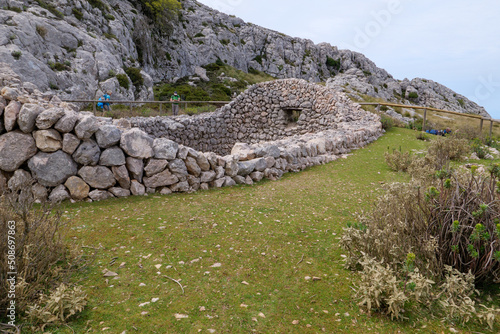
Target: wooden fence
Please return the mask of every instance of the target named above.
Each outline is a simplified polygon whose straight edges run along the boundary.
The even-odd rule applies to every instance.
[[[446,110],[429,107],[419,106],[415,106],[399,104],[379,102],[360,102],[357,104],[364,105],[372,105],[376,106],[376,110],[380,112],[380,106],[397,107],[423,110],[424,112],[423,120],[422,131],[425,131],[425,129],[427,118],[427,111],[432,111],[436,112],[456,115],[458,116],[471,118],[480,120],[480,132],[483,132],[484,121],[490,121],[489,136],[492,137],[493,123],[500,123],[500,120],[489,118],[479,115],[462,113]]]
[[[427,111],[432,111],[441,113],[452,114],[458,116],[471,118],[480,120],[480,132],[483,132],[484,121],[490,121],[489,135],[492,136],[493,123],[500,123],[500,120],[490,118],[486,118],[480,115],[462,113],[446,110],[429,107],[398,104],[381,102],[358,102],[359,105],[374,105],[379,113],[381,106],[406,108],[422,110],[424,111],[422,131],[425,131],[425,128],[427,120]],[[150,104],[154,104],[159,105],[159,109],[160,115],[163,111],[163,105],[170,105],[173,103],[178,103],[182,105],[186,108],[188,104],[212,104],[218,106],[224,106],[232,101],[182,101],[178,102],[174,101],[132,101],[112,100],[108,101],[96,100],[64,100],[65,102],[78,103],[92,103],[94,113],[97,111],[96,108],[97,103],[101,102],[105,103],[124,104],[130,104],[130,110],[132,110],[133,105]]]

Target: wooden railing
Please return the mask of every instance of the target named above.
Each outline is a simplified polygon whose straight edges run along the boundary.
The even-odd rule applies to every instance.
[[[441,113],[452,114],[457,116],[473,118],[480,120],[480,132],[484,131],[483,130],[484,121],[490,121],[489,135],[492,136],[493,123],[500,123],[500,120],[490,118],[486,118],[480,115],[462,113],[429,107],[408,105],[399,104],[382,102],[358,102],[359,105],[374,105],[379,113],[381,106],[405,108],[423,110],[424,112],[422,129],[424,132],[427,120],[427,111],[432,111]],[[97,110],[96,106],[98,102],[117,104],[130,104],[130,110],[132,110],[133,105],[150,104],[155,104],[159,105],[159,112],[162,113],[162,106],[166,104],[169,105],[176,103],[183,104],[185,107],[189,104],[210,104],[220,106],[230,103],[232,101],[135,101],[113,100],[106,101],[98,100],[62,100],[66,102],[77,103],[92,103],[94,114]]]
[[[102,102],[102,103],[119,104],[130,104],[130,110],[132,110],[133,105],[152,104],[159,105],[159,110],[162,114],[163,105],[168,104],[166,105],[177,103],[185,106],[185,107],[189,104],[211,104],[221,106],[229,103],[232,101],[136,101],[114,100],[109,100],[105,101],[101,100],[78,100],[63,100],[64,102],[77,103],[91,103],[93,106],[93,112],[95,113],[97,110],[97,103]]]
[[[429,107],[419,106],[405,105],[401,104],[378,102],[358,102],[359,105],[372,105],[376,106],[377,111],[380,111],[380,106],[397,107],[423,110],[424,112],[423,120],[422,131],[425,131],[425,129],[427,118],[427,111],[432,111],[442,113],[451,114],[463,117],[467,117],[476,119],[480,120],[480,132],[484,131],[483,130],[484,121],[490,121],[490,125],[489,134],[490,138],[492,135],[493,123],[500,123],[500,120],[489,118],[484,117],[480,115],[472,114],[461,113],[453,111],[446,110]]]

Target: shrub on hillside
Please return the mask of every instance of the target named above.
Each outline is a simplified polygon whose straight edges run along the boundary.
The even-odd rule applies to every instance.
[[[407,170],[410,166],[413,160],[413,158],[410,152],[402,152],[394,149],[392,153],[386,152],[385,155],[385,160],[388,165],[392,170],[397,172],[399,171],[406,172]]]
[[[120,86],[121,87],[125,88],[127,91],[130,87],[129,82],[129,79],[127,75],[125,74],[117,74],[116,77]]]
[[[470,152],[471,148],[467,140],[459,138],[455,136],[451,136],[445,137],[437,136],[431,143],[428,149],[428,155],[432,155],[435,159],[433,159],[435,162],[435,166],[433,166],[436,170],[440,170],[445,166],[448,161],[453,160],[459,161],[466,157]]]
[[[136,88],[139,92],[140,87],[144,84],[144,79],[141,73],[141,68],[129,67],[124,69],[129,78],[132,83]]]

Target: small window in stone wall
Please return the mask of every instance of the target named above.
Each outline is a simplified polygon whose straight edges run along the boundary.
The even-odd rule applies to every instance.
[[[293,127],[297,126],[297,123],[301,115],[302,109],[297,108],[293,109],[294,108],[290,108],[288,109],[284,109],[285,115],[285,120],[287,127]]]

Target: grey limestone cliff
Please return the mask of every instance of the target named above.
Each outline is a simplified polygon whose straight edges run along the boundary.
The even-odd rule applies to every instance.
[[[313,82],[329,81],[329,86],[360,98],[366,95],[396,101],[449,109],[489,116],[483,108],[441,85],[422,79],[398,81],[362,54],[340,49],[327,43],[315,44],[311,41],[293,37],[246,22],[238,18],[214,10],[194,0],[181,0],[182,10],[162,25],[155,24],[143,12],[138,1],[108,0],[91,1],[75,0],[0,0],[0,58],[26,82],[30,82],[41,91],[55,90],[61,98],[93,98],[106,90],[113,90],[117,99],[153,99],[153,82],[172,81],[187,76],[204,77],[200,67],[220,60],[231,66],[244,71],[254,69],[265,72],[277,78],[298,78]],[[143,83],[124,73],[127,67],[140,69]]]

